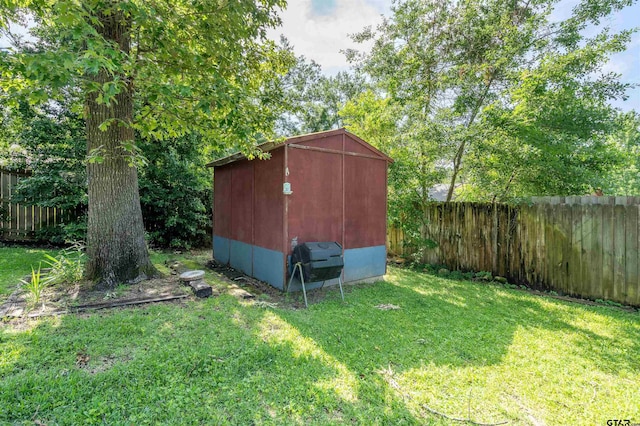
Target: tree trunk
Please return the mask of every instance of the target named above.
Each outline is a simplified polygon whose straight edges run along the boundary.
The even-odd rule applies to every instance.
[[[466,143],[466,139],[464,139],[459,146],[454,158],[452,176],[448,190],[446,200],[446,202],[451,202],[455,188],[457,177],[460,170],[460,167],[465,148]]]
[[[467,142],[467,136],[461,142],[454,158],[452,176],[447,195],[446,202],[451,202],[455,188],[457,177],[460,171],[460,168],[465,151],[465,147]],[[478,98],[469,120],[465,126],[468,130],[474,122],[488,94],[493,82],[495,81],[496,74],[495,69],[486,83],[482,95]]]
[[[151,265],[146,245],[138,188],[137,170],[131,163],[130,153],[123,147],[122,142],[134,142],[134,132],[131,126],[133,115],[132,85],[128,81],[124,88],[111,101],[109,105],[96,101],[99,93],[94,90],[89,91],[85,105],[88,154],[101,157],[101,161],[90,161],[87,166],[88,186],[88,217],[86,278],[93,280],[98,288],[112,288],[121,283],[134,282],[157,274],[157,270]],[[98,14],[100,24],[95,26],[105,39],[117,43],[124,53],[129,53],[131,21],[123,13],[113,11],[107,15]],[[104,69],[87,77],[100,86],[106,82],[114,80]],[[105,131],[98,127],[109,119],[110,124]]]

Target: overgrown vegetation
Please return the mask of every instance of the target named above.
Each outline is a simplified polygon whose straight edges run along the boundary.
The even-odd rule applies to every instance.
[[[139,146],[148,163],[140,170],[140,198],[144,222],[149,242],[156,247],[187,248],[211,245],[212,197],[211,170],[206,168],[205,143],[202,137],[192,134],[180,138],[174,138],[160,141],[154,140],[140,140]]]
[[[46,280],[42,279],[41,272],[41,267],[39,264],[37,271],[32,267],[31,276],[26,279],[21,280],[23,286],[31,299],[30,301],[33,306],[37,305],[40,301],[43,291],[49,284]]]
[[[83,275],[85,258],[84,247],[81,243],[75,243],[70,247],[63,250],[56,256],[44,253],[45,260],[43,261],[48,265],[49,269],[46,275],[45,280],[48,285],[68,285],[73,284],[81,280]]]
[[[608,419],[622,418],[634,421],[640,418],[639,391],[635,385],[640,379],[640,316],[613,308],[582,306],[536,296],[492,284],[454,280],[408,270],[391,268],[386,282],[348,287],[344,304],[337,291],[329,291],[325,300],[298,311],[267,303],[241,302],[227,295],[183,305],[163,304],[131,309],[121,309],[80,316],[70,315],[27,322],[16,330],[5,324],[0,332],[0,399],[3,403],[0,422],[34,422],[68,424],[137,423],[208,424],[324,424],[345,423],[368,424],[451,424],[448,420],[429,412],[425,407],[456,417],[469,417],[478,422],[507,421],[511,424],[605,424]],[[214,276],[207,273],[207,280],[217,286]],[[169,255],[158,255],[154,261],[162,261]],[[193,263],[188,256],[182,261]]]
[[[4,151],[0,155],[0,163],[11,169],[30,169],[34,175],[20,180],[12,195],[12,202],[23,204],[33,204],[44,207],[56,207],[66,211],[65,222],[54,227],[43,228],[36,236],[36,240],[56,244],[62,244],[87,239],[87,211],[86,140],[84,120],[69,108],[77,104],[72,97],[63,103],[54,102],[37,108],[22,104],[19,109],[6,116],[8,139],[13,142],[13,149]],[[157,247],[187,248],[208,245],[211,225],[211,173],[206,167],[206,146],[201,137],[192,134],[182,137],[162,140],[144,139],[139,140],[140,155],[145,161],[140,164],[139,181],[141,206],[149,243]]]
[[[11,247],[6,247],[0,246],[0,304],[15,290],[16,286],[22,278],[30,274],[32,266],[36,266],[45,259],[45,255],[57,256],[60,250],[51,250],[39,248]]]

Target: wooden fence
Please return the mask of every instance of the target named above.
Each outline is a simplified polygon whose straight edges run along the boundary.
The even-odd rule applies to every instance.
[[[10,202],[11,196],[15,186],[21,179],[30,176],[30,172],[26,171],[19,172],[0,169],[0,240],[11,241],[29,241],[33,240],[37,231],[43,228],[56,225],[63,222],[65,214],[64,210],[51,207],[41,207],[30,205],[24,205]]]
[[[640,208],[637,197],[585,197],[579,201],[576,197],[569,200],[553,201],[539,200],[537,204],[515,206],[475,203],[434,203],[427,211],[426,236],[437,243],[437,248],[425,250],[422,260],[427,263],[445,265],[452,270],[490,271],[495,275],[506,277],[511,282],[545,290],[552,290],[565,294],[592,299],[603,299],[640,307],[640,291],[639,258],[640,236],[639,228]],[[389,229],[389,252],[397,252],[404,250],[401,230]]]
[[[558,204],[581,205],[591,205],[596,204],[613,205],[617,204],[626,205],[635,205],[640,204],[640,196],[597,196],[594,195],[590,196],[549,196],[531,197],[531,203],[536,204]]]

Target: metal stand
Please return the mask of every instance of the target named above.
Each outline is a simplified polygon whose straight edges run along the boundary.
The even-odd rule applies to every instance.
[[[301,281],[305,303],[305,307],[308,308],[307,296],[302,266],[301,261],[295,264],[288,284],[288,288],[290,288],[293,279],[297,270],[299,270],[300,281]],[[338,278],[342,301],[344,301],[344,295],[342,286],[341,273]],[[323,286],[326,281],[323,281],[322,287]]]

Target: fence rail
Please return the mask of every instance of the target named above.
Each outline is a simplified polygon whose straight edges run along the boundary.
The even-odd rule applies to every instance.
[[[43,228],[59,224],[64,221],[65,211],[54,207],[42,207],[31,205],[25,205],[11,202],[11,196],[17,183],[21,180],[31,175],[30,171],[11,171],[0,168],[0,239],[7,241],[30,241],[34,239],[36,232]]]
[[[603,299],[640,307],[640,250],[640,206],[633,197],[607,199],[598,196],[606,203],[576,202],[551,203],[539,199],[536,204],[515,206],[475,203],[434,203],[426,212],[426,236],[437,243],[437,248],[424,250],[423,262],[441,264],[456,270],[490,271],[495,275],[504,276],[512,282],[546,290],[554,290],[565,294],[592,299]],[[391,228],[388,237],[389,251],[397,253],[406,249],[403,244],[401,231]]]
[[[598,196],[593,195],[589,196],[548,196],[532,197],[531,200],[533,204],[557,204],[580,205],[594,205],[598,204],[605,205],[636,205],[640,204],[640,196]]]

